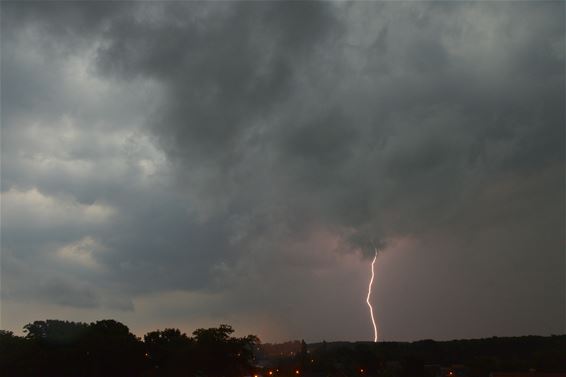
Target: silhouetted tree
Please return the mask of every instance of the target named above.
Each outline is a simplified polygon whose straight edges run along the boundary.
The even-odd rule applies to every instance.
[[[30,366],[33,376],[33,370],[41,371],[41,375],[48,376],[73,376],[78,374],[83,375],[86,361],[86,356],[83,350],[83,341],[88,331],[88,325],[84,323],[58,320],[46,320],[44,321],[35,321],[24,326],[25,339],[29,341],[28,345],[34,355]]]
[[[253,367],[254,349],[259,340],[256,336],[250,335],[243,338],[237,338],[230,336],[234,331],[231,326],[222,324],[218,328],[198,329],[193,332],[195,343],[196,356],[199,361],[199,372],[208,376],[235,376],[243,373],[248,374]]]
[[[190,375],[195,371],[196,365],[194,358],[194,340],[177,329],[169,328],[161,331],[159,330],[147,333],[144,337],[145,348],[146,350],[145,356],[150,366],[152,375],[167,376]]]
[[[8,376],[25,376],[32,375],[33,370],[30,370],[30,360],[33,360],[34,354],[32,349],[29,345],[30,342],[25,339],[25,338],[14,335],[11,331],[0,330],[0,374]]]
[[[308,365],[309,367],[309,358],[307,345],[305,341],[301,339],[301,347],[299,352],[297,356],[299,361],[299,363],[301,370],[305,370]]]
[[[43,342],[48,344],[61,345],[71,344],[76,341],[86,333],[89,327],[87,324],[60,320],[47,320],[45,321],[35,321],[24,326],[24,331],[26,334],[26,338]]]
[[[110,375],[133,376],[138,375],[143,368],[145,362],[143,345],[137,337],[129,331],[128,327],[121,323],[113,320],[102,320],[91,324],[83,345],[88,362],[95,375],[100,375],[105,374]]]

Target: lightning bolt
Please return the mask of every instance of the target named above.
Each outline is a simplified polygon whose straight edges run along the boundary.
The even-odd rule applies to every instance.
[[[372,288],[374,277],[374,265],[376,261],[377,255],[377,248],[375,248],[375,255],[372,261],[371,266],[371,277],[368,288],[368,292],[366,300],[366,302],[368,306],[370,311],[371,319],[374,331],[374,342],[377,342],[378,336],[377,328],[375,319],[374,317],[373,308],[370,302],[371,292],[372,294]]]

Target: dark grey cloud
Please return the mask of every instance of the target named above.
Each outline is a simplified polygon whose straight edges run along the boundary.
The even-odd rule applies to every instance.
[[[39,292],[40,295],[57,304],[64,305],[69,305],[86,308],[94,308],[98,306],[96,294],[88,288],[80,287],[75,286],[60,280],[52,280],[46,283]]]
[[[564,99],[564,4],[556,2],[486,3],[176,2],[154,3],[73,2],[37,3],[3,3],[2,22],[2,144],[3,247],[9,250],[2,266],[10,300],[40,296],[55,304],[85,308],[133,310],[156,300],[154,294],[179,291],[210,295],[191,306],[165,309],[171,318],[200,312],[218,318],[266,318],[268,337],[365,337],[365,308],[352,293],[365,289],[365,265],[375,243],[389,256],[401,245],[433,262],[423,264],[438,275],[426,280],[401,250],[399,260],[410,265],[412,280],[430,300],[412,299],[406,314],[422,310],[427,316],[409,321],[416,335],[427,337],[563,332],[564,304]],[[457,291],[468,298],[490,289],[497,294],[472,300],[486,324],[422,331],[438,314],[439,291],[458,301]],[[386,337],[411,338],[394,319],[398,310],[381,307]],[[383,273],[389,291],[381,291],[380,302],[399,308],[404,292],[395,288],[395,275]],[[521,317],[502,330],[503,313],[524,310],[528,302],[535,307],[533,317]],[[26,267],[20,275],[9,271],[40,260],[45,268]],[[443,274],[445,269],[469,267],[473,273]],[[19,282],[35,272],[43,278],[35,284]],[[64,282],[84,280],[80,289],[69,290]],[[451,293],[441,276],[459,281]],[[337,301],[324,294],[340,285]],[[327,314],[316,330],[309,323]],[[490,306],[501,312],[490,321]]]

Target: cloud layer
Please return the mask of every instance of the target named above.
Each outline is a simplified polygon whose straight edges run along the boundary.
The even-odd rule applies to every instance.
[[[301,337],[313,340],[371,338],[363,300],[372,242],[384,250],[377,290],[383,337],[391,339],[440,338],[563,332],[564,308],[564,3],[372,3],[290,2],[44,3],[2,4],[2,276],[3,322],[10,326],[22,325],[14,313],[22,308],[70,316],[108,315],[129,320],[139,330],[171,324],[190,328],[196,323],[228,321],[270,340]],[[454,318],[452,327],[439,324],[429,325],[444,315]],[[448,311],[438,307],[448,297],[453,304]],[[510,313],[531,312],[508,323]],[[420,319],[398,314],[424,312]]]

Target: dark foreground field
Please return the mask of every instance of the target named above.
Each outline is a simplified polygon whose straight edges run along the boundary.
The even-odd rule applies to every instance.
[[[176,329],[156,330],[138,338],[130,332],[127,326],[112,320],[104,320],[88,324],[54,320],[33,322],[24,327],[25,336],[17,336],[10,332],[0,330],[0,376],[44,376],[48,377],[85,376],[187,376],[233,377],[256,376],[260,377],[319,376],[360,377],[364,376],[403,377],[419,376],[442,377],[486,377],[491,376],[566,377],[566,335],[544,337],[534,336],[445,341],[441,342],[426,340],[415,342],[354,342],[326,342],[309,344],[299,341],[276,344],[261,344],[258,338],[252,335],[240,338],[232,336],[234,330],[228,325],[207,329],[196,329],[190,337]],[[513,374],[497,374],[504,372]]]

